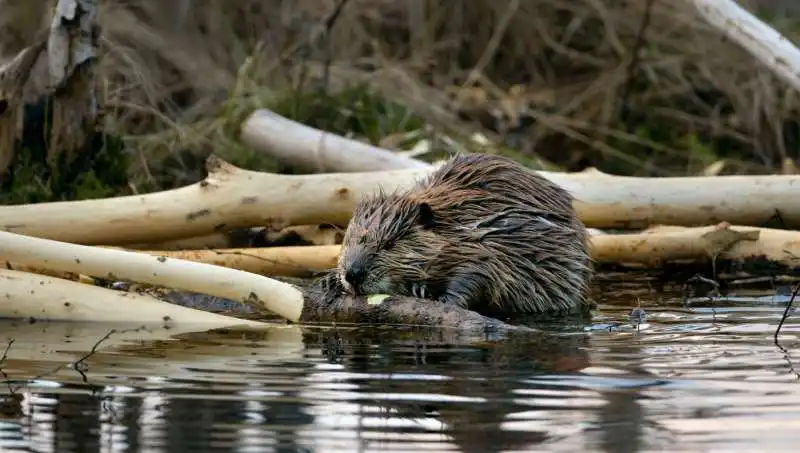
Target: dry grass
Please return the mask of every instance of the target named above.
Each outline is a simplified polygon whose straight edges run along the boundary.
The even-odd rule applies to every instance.
[[[594,0],[485,0],[417,1],[350,0],[327,37],[309,45],[310,37],[325,31],[321,22],[337,4],[334,0],[142,0],[102,2],[101,21],[106,52],[101,67],[101,85],[113,128],[125,136],[139,157],[138,177],[154,179],[152,165],[179,151],[245,153],[230,129],[251,107],[274,105],[288,93],[325,87],[331,93],[357,79],[368,84],[387,98],[407,106],[433,124],[456,134],[478,127],[526,155],[537,154],[569,168],[590,164],[615,173],[663,175],[701,172],[725,158],[724,172],[762,172],[780,170],[785,160],[796,160],[800,137],[797,95],[752,61],[751,57],[694,16],[684,2],[655,0],[636,64],[630,64],[650,1]],[[0,42],[0,52],[7,56],[21,48],[48,19],[48,7],[55,1],[31,0],[14,8],[10,0],[0,0],[0,26],[9,31]],[[455,113],[478,111],[483,125],[474,125]],[[798,31],[781,28],[791,39],[800,38]],[[256,58],[245,71],[241,67],[250,56]]]

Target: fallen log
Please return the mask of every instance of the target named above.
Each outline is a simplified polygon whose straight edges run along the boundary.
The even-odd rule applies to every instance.
[[[238,301],[267,310],[291,321],[298,322],[303,306],[303,297],[301,292],[292,286],[264,277],[227,268],[182,260],[172,259],[127,251],[79,245],[5,232],[0,232],[0,259],[16,265],[32,266],[63,272],[70,272],[114,280],[128,280],[153,285],[178,288]]]
[[[258,151],[263,152],[290,165],[320,172],[366,172],[380,170],[393,170],[413,168],[430,168],[430,164],[401,154],[316,129],[291,120],[266,109],[256,109],[241,125],[240,138],[245,144]]]
[[[711,25],[720,30],[723,35],[738,44],[787,84],[800,92],[800,50],[787,38],[749,12],[732,0],[689,0],[699,14]]]
[[[178,189],[142,195],[102,199],[8,206],[0,207],[0,230],[82,244],[119,245],[161,241],[204,235],[231,228],[262,226],[278,229],[291,225],[327,223],[346,226],[357,200],[381,186],[386,190],[408,187],[432,170],[418,169],[379,172],[300,175],[282,175],[243,170],[212,157],[208,162],[209,174],[202,182]],[[785,228],[800,227],[800,175],[645,178],[590,174],[543,173],[541,173],[573,193],[579,217],[590,228],[644,228],[654,224],[701,226],[724,221],[739,225],[761,225],[779,213]]]
[[[741,262],[765,261],[789,269],[794,269],[800,265],[800,232],[793,231],[731,225],[724,223],[712,226],[694,227],[658,226],[639,233],[591,235],[590,252],[593,260],[599,264],[634,264],[642,267],[657,268],[668,262],[692,261],[697,262],[715,258],[720,261]],[[304,277],[318,273],[334,267],[340,249],[339,245],[321,246],[278,247],[181,251],[144,251],[141,253],[215,264],[270,276]]]
[[[20,205],[0,207],[0,230],[82,244],[117,245],[163,241],[206,235],[223,230],[261,226],[278,229],[292,225],[328,223],[346,226],[357,198],[381,186],[409,186],[420,174],[413,170],[402,170],[390,172],[299,175],[282,175],[243,170],[212,157],[207,164],[209,175],[201,182],[181,188],[148,194],[101,199]]]
[[[0,284],[4,297],[0,306],[0,318],[41,319],[63,321],[90,321],[108,323],[125,323],[133,320],[141,324],[171,327],[178,326],[196,328],[229,328],[237,326],[266,326],[265,323],[226,316],[169,303],[148,295],[116,291],[63,279],[43,275],[0,268]]]
[[[262,247],[296,246],[305,245],[332,245],[341,242],[344,230],[343,228],[325,224],[319,225],[300,225],[292,226],[275,231],[263,227],[247,228],[237,228],[224,232],[215,233],[207,235],[161,242],[126,244],[126,248],[137,250],[187,250]]]
[[[336,266],[340,245],[323,245],[319,246],[241,248],[203,250],[136,250],[140,253],[215,265],[263,275],[292,277],[299,278],[312,278]]]
[[[291,322],[313,323],[318,322],[422,325],[477,331],[489,329],[497,331],[528,330],[523,327],[516,327],[465,309],[422,299],[389,297],[381,300],[353,297],[329,290],[330,274],[305,288],[282,282],[258,275],[218,266],[113,249],[73,244],[4,232],[0,232],[0,258],[15,265],[39,267],[58,272],[67,272],[111,279],[127,280],[214,296],[263,308]],[[24,276],[26,283],[17,287],[14,293],[3,301],[2,310],[11,317],[20,312],[27,316],[38,311],[43,319],[47,319],[51,316],[66,316],[63,311],[43,310],[46,296],[24,293],[40,281],[47,282],[47,295],[72,293],[78,297],[86,294],[77,289],[81,284],[62,279],[15,271],[6,271],[11,277]],[[82,300],[81,310],[70,310],[71,320],[95,321],[95,310],[102,311],[111,290],[84,285],[95,290]],[[139,308],[134,299],[130,304],[115,304],[116,318],[139,319]],[[166,308],[159,306],[154,308],[153,313]],[[172,319],[173,313],[164,315]]]

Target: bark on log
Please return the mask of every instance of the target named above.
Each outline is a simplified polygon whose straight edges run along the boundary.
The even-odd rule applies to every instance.
[[[0,285],[3,289],[4,298],[0,304],[0,318],[19,318],[56,321],[88,321],[110,323],[125,323],[133,321],[152,326],[206,328],[229,328],[237,326],[247,326],[251,327],[266,326],[265,323],[226,316],[185,307],[163,301],[149,295],[116,291],[43,275],[0,268]]]
[[[243,170],[211,157],[208,177],[199,183],[173,190],[142,195],[102,199],[22,205],[0,207],[0,230],[82,244],[120,245],[170,240],[203,235],[226,229],[267,225],[274,229],[291,225],[327,223],[346,226],[357,200],[381,186],[387,190],[408,187],[421,177],[430,173],[431,169],[412,169],[380,172],[301,175],[281,175]],[[579,216],[588,227],[636,229],[656,224],[687,226],[703,226],[723,221],[742,226],[761,225],[778,213],[786,228],[800,227],[800,175],[643,178],[588,174],[542,173],[568,190],[577,198],[575,205]]]
[[[98,4],[97,0],[59,0],[50,28],[50,36],[48,40],[48,62],[50,86],[54,93],[53,112],[48,151],[48,159],[52,162],[60,153],[75,153],[82,149],[87,139],[95,130],[98,111],[94,88],[94,68],[97,60],[98,50],[99,28],[96,22]]]
[[[294,322],[299,320],[302,309],[303,296],[301,292],[290,285],[257,275],[222,267],[119,250],[79,245],[5,232],[0,232],[0,259],[16,265],[34,266],[62,272],[70,272],[115,280],[127,280],[212,295],[245,303],[270,311]]]
[[[180,250],[176,251],[160,250],[137,250],[137,252],[151,255],[215,265],[263,275],[292,277],[297,278],[311,278],[335,267],[340,246],[336,245],[315,246],[277,247],[249,248],[236,248],[209,250]]]
[[[227,231],[207,235],[169,241],[149,243],[126,244],[126,248],[137,250],[181,251],[207,249],[247,248],[254,247],[270,247],[320,245],[334,245],[340,243],[344,232],[344,228],[325,224],[318,225],[298,225],[285,228],[276,231],[261,227],[251,228],[238,228]]]

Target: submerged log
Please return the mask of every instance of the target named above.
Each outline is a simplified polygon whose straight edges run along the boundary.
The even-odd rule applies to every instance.
[[[202,235],[237,227],[269,226],[275,229],[292,225],[328,223],[342,226],[346,225],[358,200],[379,187],[389,190],[407,187],[431,172],[430,168],[379,172],[300,175],[282,175],[243,170],[212,157],[209,161],[209,176],[200,182],[183,188],[149,194],[102,199],[9,206],[0,207],[0,229],[27,235],[85,244],[119,245],[169,240]],[[739,225],[761,225],[779,213],[785,227],[800,226],[800,175],[644,178],[592,174],[542,173],[565,188],[577,198],[575,204],[579,217],[590,228],[636,228],[659,224],[698,226],[724,221]]]
[[[150,255],[210,264],[263,275],[309,278],[335,267],[340,246],[335,245],[325,246],[268,247],[258,248],[242,248],[207,250],[190,250],[168,251],[139,250],[138,252]]]

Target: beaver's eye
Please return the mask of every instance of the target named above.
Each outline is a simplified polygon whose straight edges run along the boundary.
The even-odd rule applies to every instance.
[[[383,247],[385,250],[389,251],[394,247],[395,243],[396,242],[392,239],[391,239],[384,242]]]

